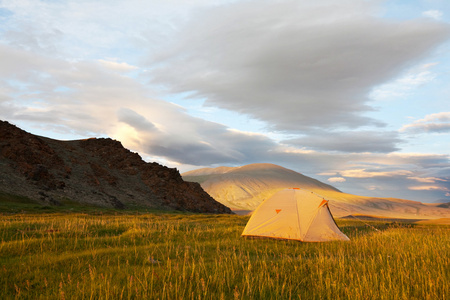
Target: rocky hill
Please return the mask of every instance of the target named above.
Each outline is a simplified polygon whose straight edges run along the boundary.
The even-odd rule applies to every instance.
[[[203,168],[181,174],[185,180],[199,182],[207,193],[218,201],[231,208],[236,212],[240,213],[253,211],[263,201],[282,189],[295,187],[310,190],[329,200],[330,209],[335,217],[343,217],[351,215],[409,219],[427,219],[450,218],[450,208],[445,204],[425,204],[415,201],[390,198],[380,198],[360,196],[344,193],[329,185],[294,171],[272,164],[253,164],[240,167]]]
[[[139,155],[124,148],[120,142],[110,139],[98,138],[70,141],[59,141],[30,134],[5,121],[0,121],[0,192],[27,197],[42,204],[59,205],[68,202],[74,202],[122,209],[128,207],[145,207],[159,209],[172,209],[184,211],[215,213],[231,213],[230,209],[214,200],[204,191],[198,183],[184,181],[177,170],[165,167],[156,163],[148,163],[142,160]]]

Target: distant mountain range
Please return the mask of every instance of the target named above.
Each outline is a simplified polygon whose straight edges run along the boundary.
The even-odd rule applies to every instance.
[[[93,139],[70,141],[60,141],[38,136],[28,133],[5,121],[0,121],[0,194],[23,196],[39,204],[52,205],[62,205],[68,202],[106,207],[112,207],[120,209],[129,207],[214,213],[231,213],[230,209],[214,200],[197,183],[185,182],[177,170],[154,163],[144,162],[139,155],[124,148],[120,142],[110,139]]]
[[[183,173],[182,177],[186,180],[200,183],[204,190],[210,194],[213,198],[237,212],[251,212],[263,201],[281,189],[296,187],[306,189],[314,192],[329,200],[330,209],[335,217],[356,216],[367,216],[391,218],[422,219],[450,218],[450,210],[446,204],[425,204],[415,201],[391,198],[380,198],[360,196],[344,193],[332,186],[294,171],[272,164],[252,164],[239,167],[204,168]]]

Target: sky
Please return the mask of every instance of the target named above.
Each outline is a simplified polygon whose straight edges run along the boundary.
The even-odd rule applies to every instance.
[[[450,0],[343,0],[339,1],[259,0],[240,1],[236,0],[129,0],[125,1],[47,0],[0,0],[0,118],[34,134],[61,140],[108,137],[121,141],[126,148],[138,153],[146,160],[176,168],[182,172],[204,167],[239,166],[254,163],[274,163],[330,184],[345,192],[365,196],[401,198],[425,202],[450,201],[450,28]]]

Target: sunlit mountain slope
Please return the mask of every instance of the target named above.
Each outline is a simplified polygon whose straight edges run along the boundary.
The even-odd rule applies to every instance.
[[[450,217],[450,209],[420,202],[408,200],[389,198],[379,198],[360,196],[344,193],[330,185],[288,169],[272,164],[253,164],[240,167],[203,168],[181,174],[185,180],[199,182],[203,188],[207,192],[215,199],[235,211],[252,211],[263,201],[281,189],[296,187],[309,190],[322,196],[329,201],[330,209],[335,217],[342,217],[350,215],[365,215],[394,218],[429,219]]]

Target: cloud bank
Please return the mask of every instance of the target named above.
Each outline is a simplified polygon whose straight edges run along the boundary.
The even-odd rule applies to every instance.
[[[423,113],[424,117],[399,129],[369,114],[378,110],[376,102],[389,91],[389,81],[403,86],[402,94],[435,80],[440,75],[429,70],[437,64],[422,61],[450,36],[449,24],[434,20],[445,16],[429,10],[425,15],[432,18],[418,18],[405,21],[382,18],[378,1],[345,0],[341,1],[226,1],[212,4],[208,1],[151,1],[144,8],[139,1],[132,0],[125,2],[59,1],[2,1],[0,37],[0,118],[10,121],[30,131],[49,136],[84,138],[94,136],[111,136],[147,159],[183,168],[268,162],[279,164],[336,185],[340,189],[362,194],[379,192],[380,196],[397,195],[413,199],[439,197],[449,191],[450,163],[448,154],[401,153],[410,135],[449,134],[449,112]],[[236,129],[233,122],[221,124],[212,117],[208,120],[192,115],[187,107],[192,100],[219,112],[230,111],[236,116],[260,121],[265,127],[258,131]],[[399,79],[408,68],[416,71]],[[380,93],[377,101],[373,96],[374,90]]]
[[[265,122],[273,129],[298,133],[314,129],[354,128],[367,125],[384,126],[382,122],[363,115],[372,109],[368,96],[372,88],[398,76],[405,67],[412,65],[449,36],[449,27],[444,24],[422,20],[400,21],[384,20],[374,16],[374,8],[370,2],[350,1],[320,1],[312,3],[293,1],[245,1],[226,6],[212,7],[199,12],[188,22],[163,52],[149,60],[149,65],[159,64],[152,71],[153,82],[166,85],[171,92],[191,92],[193,97],[206,98],[205,104],[239,112]]]

